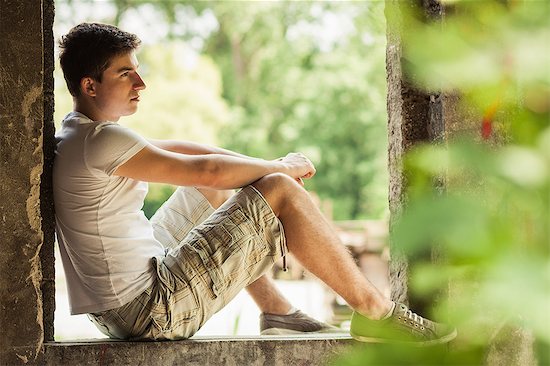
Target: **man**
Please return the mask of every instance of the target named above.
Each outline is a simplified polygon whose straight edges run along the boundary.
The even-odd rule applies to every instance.
[[[135,113],[145,84],[139,74],[135,50],[140,42],[136,36],[109,25],[84,23],[74,27],[60,42],[60,61],[69,90],[73,97],[74,109],[63,121],[54,166],[54,191],[57,231],[73,314],[87,313],[100,330],[112,337],[126,339],[179,339],[191,337],[210,317],[224,306],[245,287],[262,312],[260,325],[262,334],[332,331],[330,327],[297,311],[264,274],[280,258],[291,252],[302,265],[342,296],[355,311],[352,319],[351,332],[356,339],[366,341],[446,342],[455,337],[456,330],[420,317],[406,308],[387,299],[362,275],[302,186],[302,181],[315,175],[314,165],[302,154],[292,153],[275,161],[257,159],[222,149],[189,142],[148,140],[117,123],[121,117]],[[180,186],[149,222],[141,210],[147,189],[147,182],[169,183]],[[228,190],[243,188],[232,196]]]

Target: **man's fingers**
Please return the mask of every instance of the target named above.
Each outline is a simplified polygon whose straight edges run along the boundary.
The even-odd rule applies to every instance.
[[[281,160],[288,163],[292,167],[296,169],[296,173],[300,174],[300,179],[308,179],[314,176],[316,172],[315,168],[313,164],[304,154],[300,153],[289,153]],[[299,178],[296,178],[297,183]],[[300,183],[303,184],[303,181]]]

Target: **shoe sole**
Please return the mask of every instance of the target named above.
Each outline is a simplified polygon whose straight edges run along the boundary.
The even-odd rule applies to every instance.
[[[403,341],[392,339],[387,338],[383,338],[367,337],[358,335],[350,331],[351,337],[356,340],[361,342],[370,343],[395,344],[415,346],[421,347],[425,347],[447,343],[456,338],[457,334],[456,328],[453,332],[440,338],[432,340],[424,341]]]
[[[310,332],[300,331],[282,328],[270,328],[260,332],[260,335],[285,335],[300,334],[304,335],[311,334],[338,334],[349,333],[345,330],[334,329],[322,330]]]

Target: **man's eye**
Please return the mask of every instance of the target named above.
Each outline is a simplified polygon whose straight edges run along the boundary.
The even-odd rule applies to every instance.
[[[125,72],[120,75],[123,77],[127,77],[129,74],[129,72]]]

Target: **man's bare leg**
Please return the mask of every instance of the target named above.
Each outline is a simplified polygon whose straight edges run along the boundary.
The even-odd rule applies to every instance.
[[[291,304],[278,289],[271,278],[264,274],[254,282],[245,288],[259,308],[261,312],[280,315],[286,314],[293,308]]]
[[[254,301],[257,305],[261,312],[280,315],[287,314],[292,308],[292,306],[267,275],[263,275],[254,282],[249,285],[246,289]],[[230,190],[216,190],[204,188],[197,188],[215,209],[219,207],[235,193]]]
[[[234,190],[218,190],[206,188],[197,188],[198,191],[208,200],[210,204],[214,209],[218,208],[234,194]]]
[[[303,188],[289,177],[283,174],[272,174],[261,179],[253,184],[263,195],[283,225],[289,250],[302,265],[324,282],[347,301],[350,306],[363,315],[372,319],[380,319],[391,310],[393,303],[382,294],[360,271],[329,224]]]

